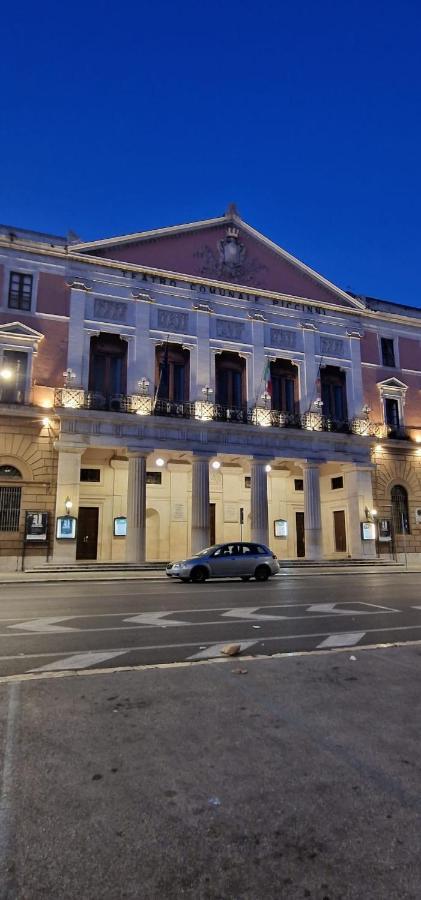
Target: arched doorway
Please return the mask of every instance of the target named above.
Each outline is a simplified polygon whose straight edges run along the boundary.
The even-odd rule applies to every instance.
[[[406,489],[403,485],[397,484],[392,487],[391,492],[392,516],[395,534],[400,535],[410,534],[410,526],[408,500],[408,494]]]

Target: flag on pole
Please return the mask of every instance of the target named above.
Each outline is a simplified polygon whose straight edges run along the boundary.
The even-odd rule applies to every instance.
[[[269,359],[267,358],[263,376],[264,385],[264,389],[272,398],[272,387],[271,372],[271,368]]]

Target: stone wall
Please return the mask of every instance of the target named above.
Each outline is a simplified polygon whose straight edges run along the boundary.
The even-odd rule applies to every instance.
[[[0,478],[0,486],[20,486],[22,490],[19,526],[19,531],[0,531],[0,569],[21,569],[25,516],[26,511],[49,512],[49,544],[26,544],[25,559],[28,564],[42,564],[46,559],[47,553],[52,547],[55,507],[57,464],[57,454],[53,447],[55,435],[50,427],[44,427],[41,422],[12,416],[5,416],[0,418],[0,465],[13,465],[22,473],[22,480]]]
[[[396,550],[398,554],[407,553],[421,553],[421,524],[416,523],[416,509],[421,507],[421,452],[405,442],[392,442],[378,446],[374,452],[374,460],[376,465],[373,475],[373,492],[374,506],[380,517],[391,518],[391,491],[394,485],[402,485],[408,493],[409,523],[410,534],[404,535],[396,534]]]

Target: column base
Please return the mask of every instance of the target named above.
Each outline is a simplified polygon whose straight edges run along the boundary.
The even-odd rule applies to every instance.
[[[210,545],[210,532],[209,528],[203,527],[192,527],[191,534],[191,551],[192,555],[196,554]]]
[[[305,560],[318,560],[323,558],[322,533],[322,529],[305,529]]]

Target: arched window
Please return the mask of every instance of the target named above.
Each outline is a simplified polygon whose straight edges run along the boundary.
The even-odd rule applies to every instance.
[[[0,479],[18,478],[21,479],[22,475],[20,471],[16,467],[12,465],[5,464],[0,466]]]
[[[408,494],[405,488],[401,485],[395,485],[391,491],[392,513],[393,521],[396,534],[410,534],[408,502]]]

